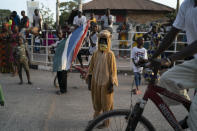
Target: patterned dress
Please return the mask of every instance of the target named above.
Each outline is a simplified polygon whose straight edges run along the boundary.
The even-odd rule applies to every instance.
[[[0,34],[0,72],[3,73],[9,73],[13,71],[12,68],[12,66],[9,60],[10,54],[10,43],[9,41],[10,37],[8,32],[4,32]]]
[[[19,33],[16,33],[11,36],[12,42],[9,44],[11,44],[10,49],[10,56],[9,60],[12,65],[16,65],[16,61],[13,55],[13,52],[16,47],[17,43],[16,40],[18,36],[19,38]]]

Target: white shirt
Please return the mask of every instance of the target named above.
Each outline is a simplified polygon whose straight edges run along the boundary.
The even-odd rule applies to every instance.
[[[89,48],[89,52],[91,55],[97,50],[97,46],[92,47],[91,45]]]
[[[51,47],[58,48],[56,47],[60,44],[58,43],[62,43],[60,42],[64,39],[60,40],[57,40],[55,44],[51,45]]]
[[[197,40],[197,7],[194,7],[194,0],[184,0],[184,2],[182,3],[177,16],[175,22],[174,20],[173,26],[179,29],[186,31],[187,40],[188,44],[190,44],[195,41]],[[197,60],[197,54],[196,54],[194,56]]]
[[[25,40],[26,38],[26,29],[24,28],[22,28],[20,32],[20,33]]]
[[[40,18],[41,20],[41,27],[42,25],[42,17],[39,13],[37,17],[34,13],[33,18],[34,22],[35,20],[35,27],[40,27],[39,24]]]
[[[94,35],[90,36],[90,38],[94,44],[97,44],[98,41],[98,37],[96,32]]]
[[[92,47],[90,44],[89,50],[90,54],[92,54],[97,50],[97,46],[96,45],[98,42],[98,40],[97,33],[93,34],[95,35],[90,36],[90,38],[95,45],[96,46]]]
[[[81,16],[80,18],[77,16],[75,16],[73,22],[74,25],[80,26],[86,23],[86,17],[85,16]]]
[[[135,59],[134,60],[136,64],[138,62],[140,58],[147,59],[148,58],[147,55],[147,50],[145,48],[141,48],[133,47],[131,53],[131,59]],[[133,66],[133,72],[137,72],[142,73],[143,67],[136,67],[134,63]]]
[[[36,36],[35,38],[35,42],[38,43],[42,42],[41,41],[39,37],[40,36]]]
[[[105,15],[104,14],[101,18],[101,21],[104,21],[104,27],[111,27],[112,29],[113,26],[114,18],[111,14],[109,17],[110,21],[112,21],[112,22],[109,26],[108,21],[108,17]]]

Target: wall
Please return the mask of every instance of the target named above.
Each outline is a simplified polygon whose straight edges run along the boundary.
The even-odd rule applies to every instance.
[[[134,21],[141,24],[149,23],[149,22],[161,19],[167,20],[165,16],[167,15],[160,13],[136,13],[132,12],[134,13],[128,13],[128,20]]]

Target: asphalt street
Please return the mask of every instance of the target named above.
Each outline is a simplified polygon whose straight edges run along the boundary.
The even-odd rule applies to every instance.
[[[54,93],[59,89],[53,88],[53,81],[55,74],[48,71],[31,70],[31,78],[34,85],[27,85],[26,74],[23,74],[24,82],[26,82],[22,85],[18,85],[19,80],[18,76],[13,77],[9,74],[0,74],[0,84],[2,85],[6,101],[5,107],[0,107],[0,131],[83,131],[86,126],[88,121],[92,119],[93,111],[90,93],[87,88],[87,86],[83,80],[79,78],[79,73],[69,73],[68,80],[68,93],[64,95],[59,96]],[[130,105],[130,98],[131,100],[130,92],[133,79],[133,75],[122,74],[118,74],[119,82],[119,87],[115,87],[115,93],[114,97],[115,101],[114,106],[115,109],[128,109]],[[171,128],[152,102],[149,101],[146,107],[143,115],[151,121],[155,128],[159,131],[170,131],[174,130]],[[183,106],[176,106],[171,108],[178,120],[182,119],[187,115],[187,111],[185,110]],[[140,97],[141,99],[142,95],[135,95],[132,97],[134,104]],[[146,85],[142,85],[142,91],[144,92]],[[191,90],[190,94],[192,97],[193,90]]]

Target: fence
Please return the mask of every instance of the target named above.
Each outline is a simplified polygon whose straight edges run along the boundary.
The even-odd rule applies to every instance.
[[[31,62],[34,64],[42,65],[47,66],[52,66],[52,58],[54,54],[51,54],[50,50],[51,46],[51,42],[49,45],[49,41],[52,40],[54,43],[59,39],[55,38],[51,38],[47,37],[50,36],[47,34],[52,33],[52,35],[55,31],[56,30],[52,30],[50,31],[44,31],[46,35],[45,35],[46,37],[45,38],[41,38],[42,44],[44,41],[46,42],[44,46],[43,44],[37,45],[35,43],[35,38],[32,34],[31,38],[27,38],[27,39],[29,42],[29,50],[31,58]],[[117,59],[117,67],[123,69],[130,70],[132,65],[131,62],[130,58],[131,50],[133,42],[134,42],[132,38],[133,38],[134,34],[139,33],[148,33],[146,32],[129,32],[129,38],[131,39],[125,40],[118,40],[118,33],[114,32],[112,36],[112,39],[111,50],[114,51],[115,55]],[[164,52],[169,53],[174,53],[178,51],[179,49],[177,48],[178,46],[186,43],[186,42],[182,40],[180,42],[177,38],[179,37],[176,37],[173,46],[171,50],[167,50]],[[125,41],[128,42],[128,48],[126,49],[121,49],[119,48],[119,44],[121,41]],[[120,51],[127,51],[128,55],[128,56],[123,58],[119,56]],[[185,34],[184,33],[180,33],[179,36],[185,36]],[[74,63],[74,64],[78,64],[77,59]],[[87,64],[90,62],[88,61],[83,64]],[[150,41],[145,41],[146,43],[150,43]],[[39,52],[36,51],[36,49],[39,49]],[[86,48],[87,50],[87,47],[83,47],[81,48]]]

